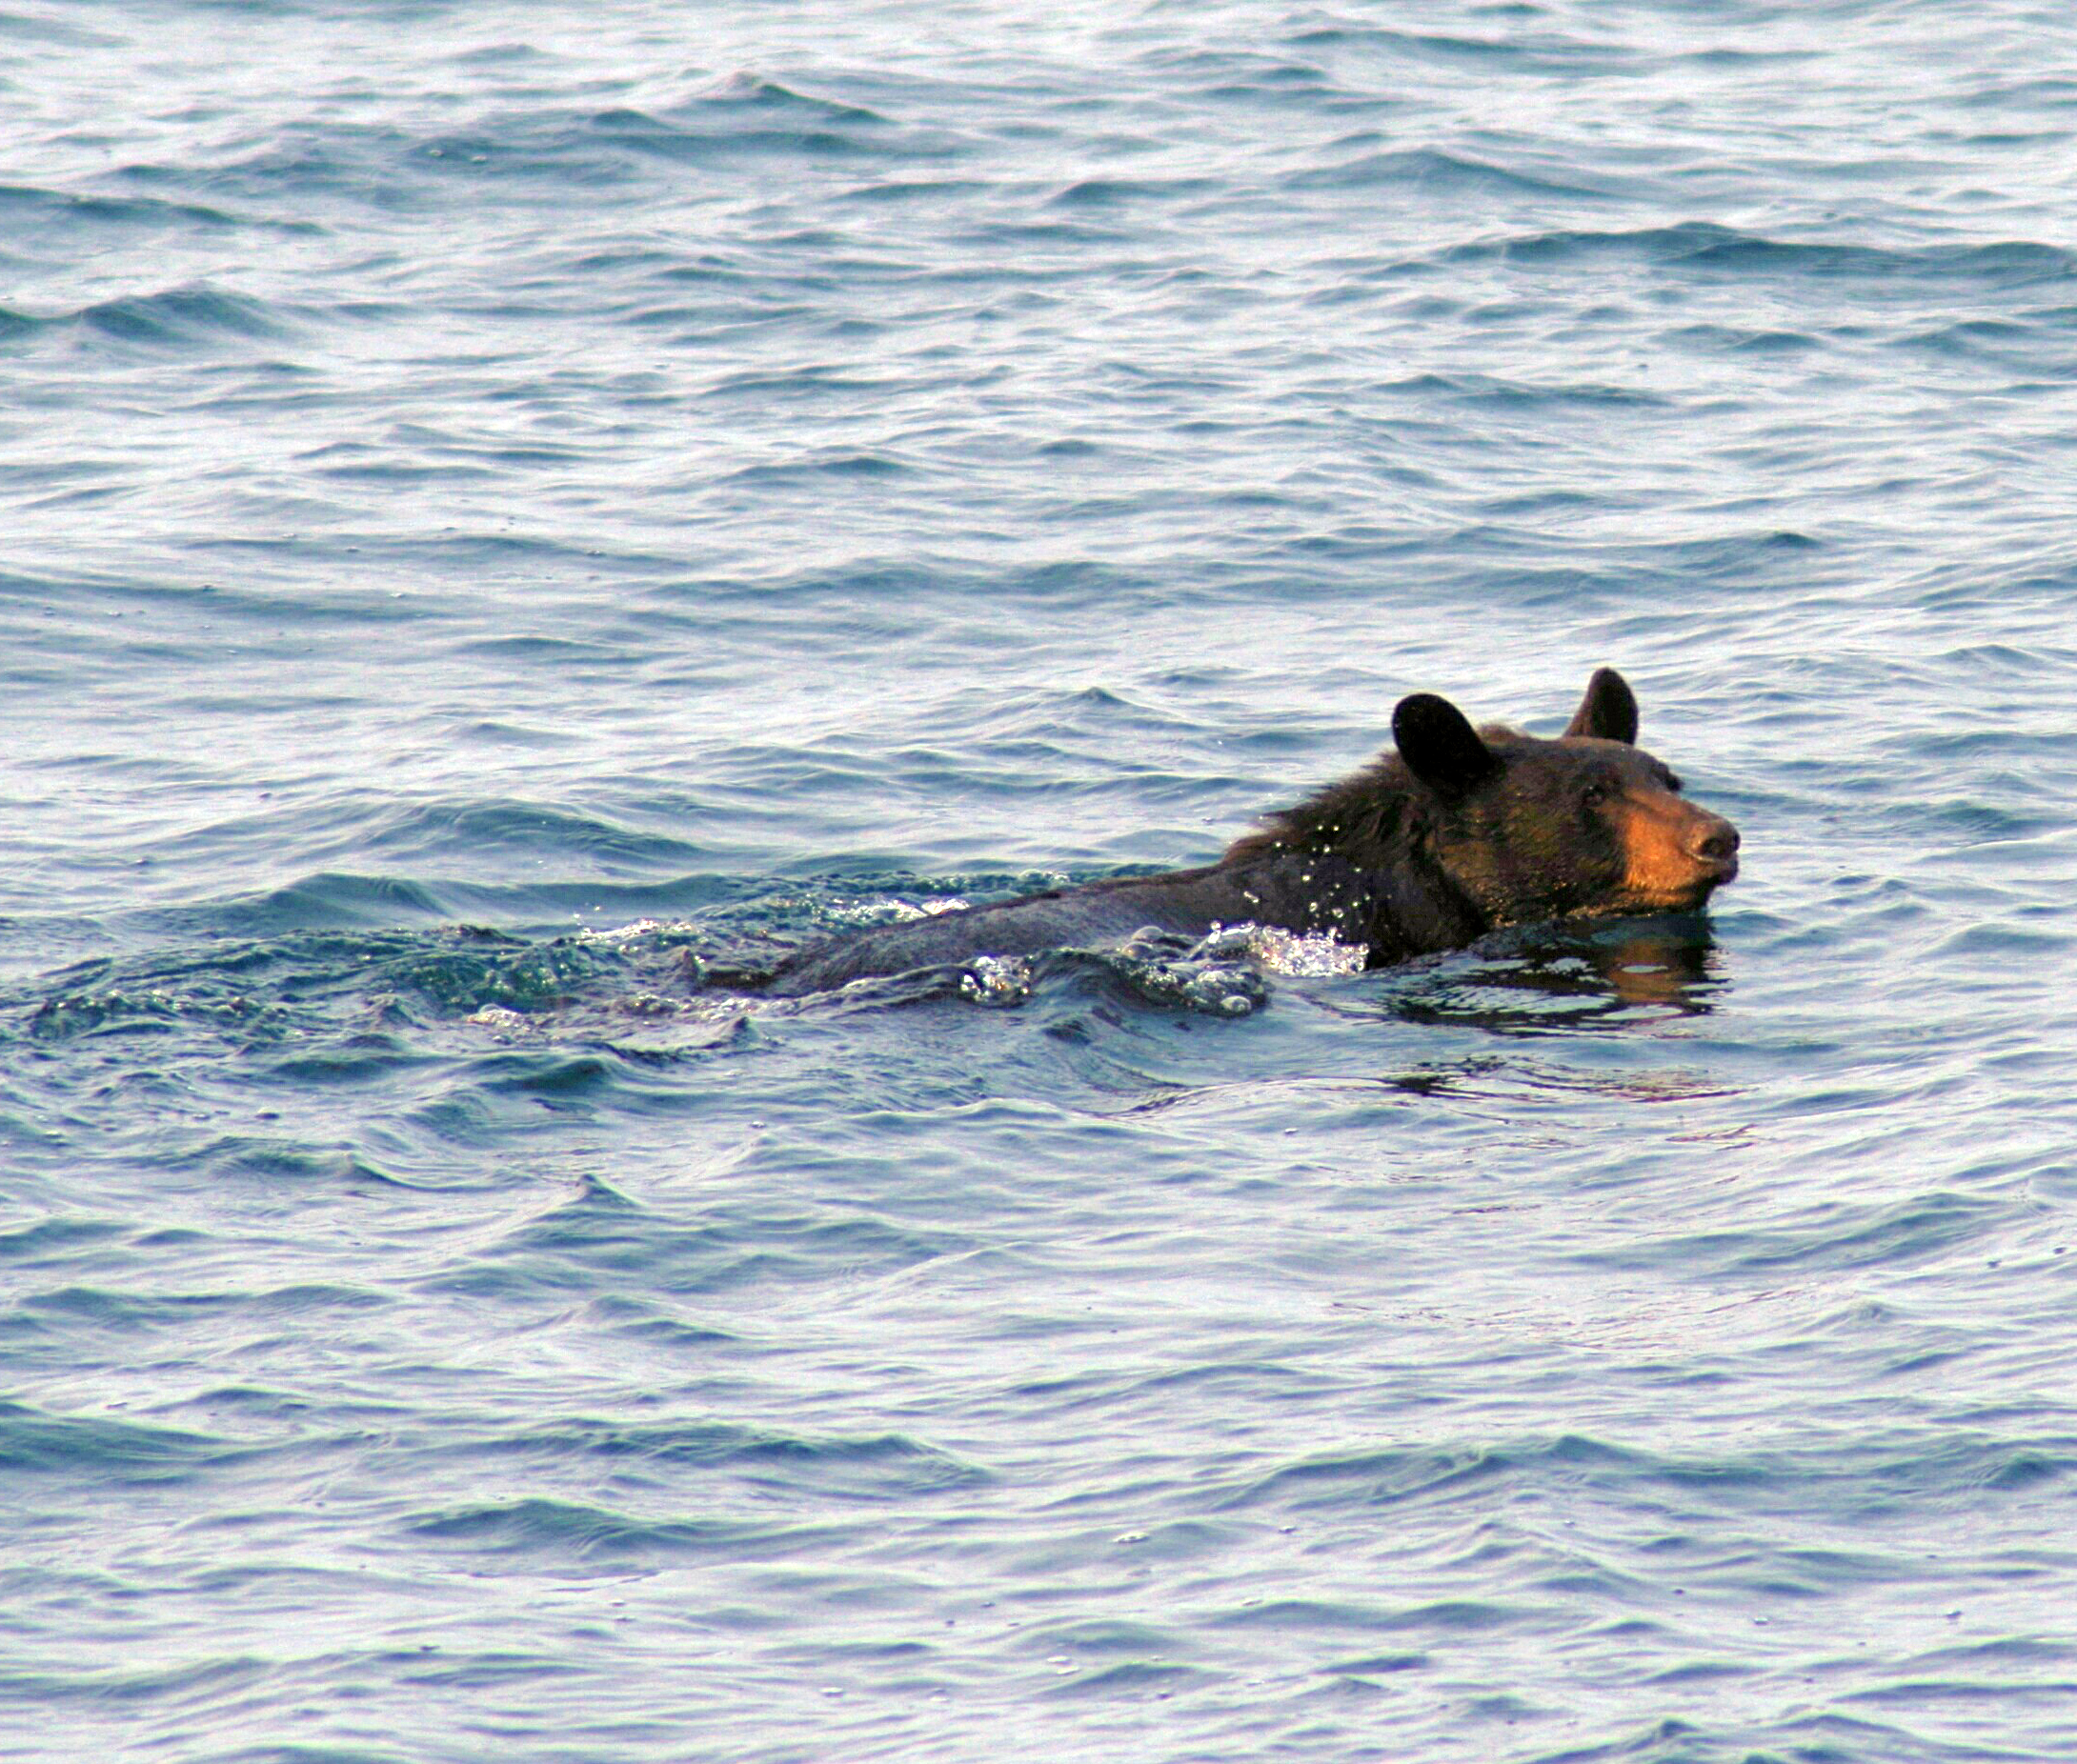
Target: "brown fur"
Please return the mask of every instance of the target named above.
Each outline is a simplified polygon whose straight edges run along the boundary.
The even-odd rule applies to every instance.
[[[1627,792],[1610,803],[1609,816],[1625,861],[1624,887],[1632,903],[1640,907],[1674,907],[1688,904],[1704,885],[1711,889],[1722,880],[1719,865],[1698,855],[1698,849],[1715,831],[1719,820],[1663,789]]]

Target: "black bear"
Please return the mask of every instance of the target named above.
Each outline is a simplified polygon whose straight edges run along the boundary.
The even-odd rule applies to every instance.
[[[1639,715],[1633,692],[1613,669],[1599,670],[1563,736],[1540,740],[1496,724],[1478,730],[1447,699],[1421,692],[1402,699],[1392,717],[1396,751],[1244,833],[1216,864],[1149,876],[1098,882],[864,931],[801,951],[762,982],[748,974],[729,977],[785,996],[973,958],[1119,942],[1146,927],[1195,937],[1248,922],[1364,945],[1370,969],[1467,944],[1498,927],[1558,917],[1697,908],[1737,873],[1740,835],[1728,821],[1683,799],[1675,774],[1635,745]]]

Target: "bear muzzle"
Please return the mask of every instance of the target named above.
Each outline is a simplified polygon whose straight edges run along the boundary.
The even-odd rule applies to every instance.
[[[1696,810],[1694,823],[1688,834],[1688,849],[1699,864],[1716,866],[1718,872],[1716,882],[1720,886],[1736,878],[1739,867],[1738,858],[1741,837],[1735,826],[1723,817],[1708,812]]]
[[[1731,822],[1666,792],[1625,798],[1617,824],[1625,867],[1623,889],[1630,900],[1643,907],[1685,908],[1701,905],[1718,888],[1738,876],[1740,835]]]

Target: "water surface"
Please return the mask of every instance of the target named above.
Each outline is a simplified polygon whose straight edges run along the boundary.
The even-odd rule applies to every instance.
[[[0,15],[0,669],[10,705],[0,912],[0,1698],[11,1757],[265,1761],[982,1759],[1014,1743],[1066,1759],[2006,1761],[2077,1750],[2071,907],[2077,903],[2077,245],[2069,206],[2077,32],[2046,5],[1589,5],[674,8],[151,2]],[[889,914],[1210,857],[1254,815],[1368,758],[1410,690],[1552,733],[1603,663],[1639,688],[1646,742],[1744,832],[1746,874],[1707,915],[1525,931],[1398,972],[1350,974],[1294,948],[1046,957],[1007,983],[748,1006],[697,989],[688,960],[747,960]]]

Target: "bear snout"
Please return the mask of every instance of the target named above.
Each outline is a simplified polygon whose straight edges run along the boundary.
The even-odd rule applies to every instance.
[[[1704,812],[1697,812],[1697,821],[1688,833],[1688,850],[1697,859],[1735,870],[1741,837],[1736,828],[1723,817]]]
[[[1625,868],[1622,892],[1629,905],[1664,908],[1699,906],[1715,889],[1737,878],[1739,835],[1728,820],[1664,792],[1646,792],[1628,797],[1618,812],[1616,824]]]

